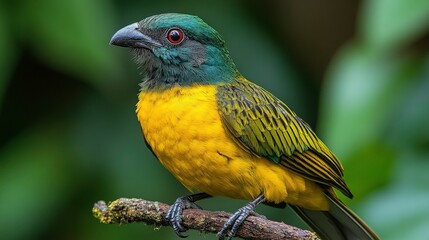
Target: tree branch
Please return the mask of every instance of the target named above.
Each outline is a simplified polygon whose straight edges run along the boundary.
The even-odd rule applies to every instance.
[[[105,224],[123,224],[135,222],[143,222],[150,225],[163,226],[169,226],[169,224],[165,219],[169,206],[164,203],[148,201],[143,199],[134,199],[120,198],[106,205],[105,201],[100,201],[95,204],[92,210],[95,217]],[[277,240],[281,239],[290,240],[315,240],[319,239],[316,234],[310,231],[301,229],[282,223],[269,220],[254,216],[249,216],[237,232],[237,236],[246,239],[268,239]],[[183,213],[182,219],[184,227],[204,232],[216,233],[222,229],[223,225],[232,214],[220,211],[208,211],[197,209],[186,209]]]

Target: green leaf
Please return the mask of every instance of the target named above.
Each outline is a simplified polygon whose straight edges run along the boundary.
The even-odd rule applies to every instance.
[[[428,94],[429,90],[429,55],[428,55],[423,65],[423,71],[415,78],[417,79],[406,94],[408,96],[398,108],[401,109],[400,114],[398,114],[391,129],[392,140],[398,148],[402,148],[406,147],[414,150],[415,151],[427,151],[429,144],[429,129],[428,125],[429,121],[429,98]]]
[[[342,159],[345,169],[345,178],[354,194],[361,200],[357,213],[384,239],[422,239],[426,237],[429,224],[427,217],[429,211],[427,186],[428,176],[425,172],[428,167],[428,129],[427,125],[429,117],[427,92],[429,91],[429,59],[426,53],[426,59],[420,57],[384,54],[362,45],[353,43],[341,51],[334,61],[322,93],[322,105],[320,121],[320,127],[327,145]]]
[[[340,158],[345,159],[353,151],[381,137],[387,132],[390,121],[396,118],[398,106],[407,96],[408,88],[413,84],[415,75],[421,70],[421,59],[404,58],[400,59],[380,57],[375,56],[359,46],[350,46],[342,51],[333,64],[322,92],[320,126],[324,139]]]
[[[370,142],[360,148],[355,149],[351,152],[344,165],[345,171],[345,179],[353,194],[356,196],[353,200],[359,200],[380,188],[386,185],[390,182],[392,176],[396,158],[396,151],[389,145],[380,141],[373,141],[375,142]]]
[[[407,239],[426,239],[429,226],[429,221],[427,216],[429,215],[429,190],[426,185],[429,180],[429,176],[425,171],[429,168],[428,153],[417,153],[409,151],[404,151],[400,158],[399,164],[396,168],[396,177],[390,187],[384,191],[378,193],[364,202],[360,207],[360,213],[369,224],[374,227],[382,239],[390,239],[394,240]]]
[[[416,0],[412,1],[404,0],[374,0],[370,1],[364,1],[363,10],[361,17],[361,23],[360,30],[366,44],[373,50],[382,51],[390,50],[411,40],[421,35],[424,29],[428,30],[429,24],[429,1],[425,0]]]

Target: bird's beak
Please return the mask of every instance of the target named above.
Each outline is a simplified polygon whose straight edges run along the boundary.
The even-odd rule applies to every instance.
[[[110,44],[113,45],[124,47],[135,48],[144,48],[151,49],[155,47],[161,47],[162,45],[157,41],[144,34],[140,31],[138,27],[138,23],[133,23],[117,31],[113,36],[110,41]]]

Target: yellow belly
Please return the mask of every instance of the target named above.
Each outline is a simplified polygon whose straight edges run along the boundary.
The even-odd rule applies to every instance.
[[[320,187],[316,184],[264,158],[258,157],[243,150],[232,138],[223,125],[218,111],[215,86],[176,87],[162,91],[144,92],[140,93],[136,111],[145,138],[162,164],[189,190],[199,190],[214,196],[225,196],[233,198],[250,200],[256,198],[260,193],[264,193],[266,199],[277,203],[284,202],[316,210],[327,210],[328,205]]]

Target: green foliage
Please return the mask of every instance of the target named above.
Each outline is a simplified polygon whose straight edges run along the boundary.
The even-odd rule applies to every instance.
[[[212,1],[208,4],[197,1],[111,1],[107,0],[85,1],[24,0],[0,2],[0,230],[3,239],[178,239],[169,227],[154,231],[154,227],[137,224],[127,226],[101,225],[91,215],[92,204],[98,200],[111,200],[121,197],[140,197],[172,203],[176,197],[188,193],[155,159],[145,147],[134,111],[139,80],[138,71],[126,51],[108,45],[111,35],[122,26],[162,12],[181,12],[198,15],[221,33],[238,68],[249,79],[262,86],[284,101],[304,119],[311,123],[318,107],[310,104],[317,96],[303,79],[299,61],[288,56],[277,37],[281,22],[268,29],[263,27],[245,2],[231,1]],[[429,2],[422,0],[412,2],[401,0],[364,1],[358,12],[357,33],[351,41],[340,49],[331,63],[321,91],[321,106],[317,134],[344,164],[346,180],[356,198],[347,202],[385,239],[421,239],[426,237],[429,226],[429,191],[427,187],[429,160],[429,53],[423,37],[429,32]],[[222,198],[214,198],[201,203],[206,209],[235,211],[245,202]],[[258,211],[272,219],[283,221],[303,227],[290,211],[261,206]],[[189,239],[216,239],[213,235],[207,236],[191,231]],[[306,58],[318,58],[320,53],[312,51]]]
[[[423,31],[427,31],[427,27],[429,26],[429,3],[425,0],[417,0],[412,2],[405,0],[372,0],[365,3],[363,7],[361,22],[361,36],[368,48],[375,52],[393,51],[399,47],[408,43],[420,35]]]
[[[425,170],[429,162],[428,106],[429,102],[429,50],[413,51],[413,43],[429,28],[429,3],[425,1],[410,2],[403,0],[394,1],[367,1],[361,15],[360,35],[340,51],[330,69],[322,95],[321,128],[328,145],[342,158],[346,169],[346,180],[357,196],[370,195],[360,206],[364,217],[378,232],[383,239],[414,239],[423,238],[423,232],[429,228],[429,221],[423,220],[429,209],[429,191],[423,182],[427,182]]]
[[[102,1],[94,1],[76,0],[63,2],[61,1],[49,0],[35,1],[27,0],[19,4],[15,7],[14,26],[17,30],[17,36],[22,43],[30,48],[38,58],[54,68],[64,72],[79,79],[89,82],[99,88],[104,88],[120,77],[120,70],[117,66],[113,51],[109,51],[108,41],[111,35],[110,30],[113,25],[113,20],[111,10],[111,6]]]
[[[2,108],[2,102],[4,93],[6,90],[8,81],[7,81],[14,66],[15,60],[14,52],[15,50],[15,45],[12,40],[12,36],[6,33],[10,33],[8,14],[5,9],[2,2],[0,2],[0,32],[3,34],[0,34],[0,48],[1,52],[0,61],[0,111]]]
[[[2,196],[0,203],[0,212],[2,212],[2,218],[0,218],[0,231],[5,239],[29,239],[34,233],[46,228],[44,223],[55,216],[59,208],[63,206],[69,196],[67,189],[72,186],[71,171],[67,171],[69,161],[56,161],[62,159],[66,160],[64,155],[64,139],[59,133],[58,129],[48,129],[31,131],[16,138],[6,146],[5,151],[1,152],[0,159],[2,159],[1,166],[0,182],[3,184],[0,190],[0,196]],[[18,232],[15,226],[21,226]]]

